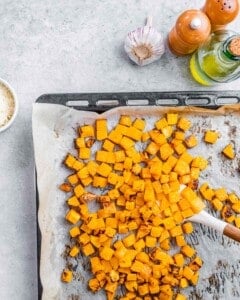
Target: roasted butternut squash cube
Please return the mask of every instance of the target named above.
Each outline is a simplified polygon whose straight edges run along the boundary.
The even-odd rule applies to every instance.
[[[154,155],[158,152],[159,148],[159,145],[155,144],[157,143],[151,142],[150,142],[146,148],[146,152],[147,152],[152,155]]]
[[[127,126],[131,126],[132,124],[131,117],[126,115],[121,115],[119,122],[119,124],[121,124]]]
[[[180,143],[178,144],[173,146],[174,149],[177,154],[180,155],[186,151],[186,147],[182,144],[184,143]]]
[[[133,183],[133,190],[136,191],[144,191],[145,184],[144,180],[140,179],[139,180],[135,180]]]
[[[166,139],[170,138],[173,132],[173,130],[172,126],[169,126],[162,128],[161,131],[163,135],[164,135]]]
[[[152,226],[151,231],[151,236],[154,237],[160,237],[163,231],[163,228],[159,226]]]
[[[186,243],[186,242],[183,235],[179,235],[181,236],[176,236],[176,242],[177,246],[181,247],[187,244]]]
[[[160,150],[160,156],[162,160],[167,160],[169,156],[171,156],[174,152],[174,151],[171,146],[167,143],[165,144],[164,144],[160,147],[159,152]]]
[[[184,295],[179,293],[176,295],[176,299],[174,300],[187,300],[187,297]]]
[[[192,208],[187,208],[189,209],[184,210],[181,212],[183,219],[189,218],[190,217],[194,215],[194,212]],[[196,213],[201,211],[203,209],[200,210],[196,209]]]
[[[90,228],[92,230],[101,229],[105,229],[105,223],[103,218],[92,218],[87,225],[89,229]]]
[[[191,126],[191,121],[189,119],[182,117],[178,120],[177,126],[178,128],[184,131],[187,131]]]
[[[191,280],[192,276],[193,278],[194,272],[187,266],[185,266],[183,270],[183,275],[186,279]]]
[[[76,237],[80,234],[80,230],[78,226],[74,226],[76,227],[72,227],[69,231],[70,236],[72,237]]]
[[[131,126],[129,127],[128,127],[126,132],[124,133],[123,134],[128,137],[136,141],[140,141],[141,139],[142,134],[141,130],[139,130],[135,127]]]
[[[206,198],[204,199],[211,201],[215,194],[213,190],[209,188],[208,184],[206,183],[205,183],[201,185],[200,189],[199,189],[201,194],[203,198]]]
[[[78,207],[80,204],[77,197],[75,196],[70,197],[67,201],[67,204],[72,207]]]
[[[139,239],[138,242],[137,240],[133,246],[138,252],[143,251],[141,250],[145,248],[145,243],[143,239]]]
[[[225,201],[228,197],[228,195],[225,189],[223,188],[217,188],[219,189],[215,189],[215,196],[221,201]]]
[[[175,131],[174,134],[174,138],[182,141],[185,139],[185,133],[182,131]]]
[[[120,146],[124,149],[126,150],[134,146],[134,141],[131,139],[125,136],[124,135],[120,141]]]
[[[83,252],[85,256],[89,256],[93,254],[95,251],[91,243],[89,243],[85,245],[82,247],[82,252]]]
[[[73,209],[70,209],[67,213],[65,217],[67,221],[68,221],[73,224],[76,224],[80,219],[80,214]]]
[[[73,246],[70,251],[69,254],[71,257],[76,257],[79,253],[80,250],[79,247],[75,246]]]
[[[119,171],[123,171],[123,163],[115,163],[113,168],[115,169],[113,170]]]
[[[184,245],[181,249],[181,253],[182,253],[186,256],[191,258],[195,253],[196,252],[195,249],[194,250],[191,246],[187,245]]]
[[[235,217],[234,222],[236,227],[239,228],[240,228],[240,217]]]
[[[65,159],[64,162],[64,163],[68,168],[72,168],[73,164],[75,163],[76,159],[73,155],[69,154],[68,154]]]
[[[99,254],[101,258],[107,261],[110,261],[114,253],[114,250],[109,247],[102,247],[104,248],[100,249]]]
[[[107,151],[112,152],[114,150],[115,144],[109,140],[107,139],[105,139],[102,145],[102,148]]]
[[[238,202],[238,198],[234,193],[230,193],[229,195],[228,193],[228,200],[233,204],[237,203]]]
[[[221,211],[223,207],[223,203],[217,198],[215,198],[212,200],[212,204],[215,210],[220,211]]]
[[[184,258],[182,254],[180,253],[178,253],[173,256],[175,263],[178,267],[182,267],[184,264]]]
[[[233,211],[238,214],[240,214],[240,199],[238,202],[233,204],[232,207]]]
[[[107,178],[99,176],[94,176],[92,185],[95,187],[103,188],[107,186],[108,181]]]
[[[131,234],[129,235],[123,239],[123,243],[125,247],[129,248],[129,247],[133,246],[136,240],[135,234]]]
[[[196,256],[194,260],[192,260],[190,264],[189,263],[189,267],[194,271],[197,271],[202,267],[203,263],[202,259],[198,256]]]
[[[148,132],[143,132],[141,137],[141,141],[144,142],[148,141],[150,138],[150,136]]]
[[[70,175],[67,177],[68,181],[71,185],[74,185],[78,183],[78,176],[75,174],[71,174],[73,175]]]
[[[155,126],[158,130],[162,130],[161,129],[168,126],[169,125],[166,119],[167,118],[162,118],[156,122],[155,121]]]
[[[128,157],[126,157],[124,161],[123,166],[125,170],[131,170],[133,163],[133,162],[132,158]]]
[[[101,286],[99,280],[97,278],[93,278],[88,281],[88,285],[91,291],[96,292],[101,289]]]
[[[86,172],[92,176],[94,176],[96,174],[98,166],[100,166],[94,161],[89,161],[86,166],[88,172]]]
[[[119,189],[113,189],[108,191],[108,196],[109,196],[111,200],[116,199],[120,196],[120,194],[118,190]]]
[[[124,162],[126,157],[125,156],[125,152],[123,150],[119,150],[114,152],[115,158],[116,163],[120,162]]]
[[[198,143],[198,141],[195,135],[191,135],[189,136],[185,139],[185,143],[188,148],[192,148],[196,146]]]
[[[136,118],[133,123],[132,126],[142,131],[144,130],[146,123],[146,121],[144,119]]]
[[[98,119],[98,121],[97,119],[95,123],[96,131],[96,139],[100,141],[106,139],[108,134],[107,124],[107,120],[105,119]]]
[[[156,237],[148,236],[146,236],[145,240],[145,244],[147,248],[148,247],[152,248],[156,246],[157,241]]]
[[[176,226],[173,228],[168,231],[170,231],[170,235],[173,237],[175,237],[183,234],[182,229],[180,225],[179,225],[177,226]]]
[[[199,278],[199,274],[197,271],[196,273],[194,273],[193,277],[192,275],[190,282],[191,280],[192,285],[196,285],[198,282]]]
[[[81,137],[94,137],[94,130],[93,126],[89,125],[84,125],[79,127],[79,132]]]
[[[59,190],[64,191],[62,192],[69,193],[72,189],[72,188],[71,184],[67,183],[68,182],[63,182],[63,183],[59,185]]]
[[[78,240],[81,245],[85,245],[89,243],[91,240],[90,235],[85,232],[81,234],[78,238]]]
[[[191,165],[191,167],[199,168],[200,170],[204,170],[207,166],[208,165],[208,161],[202,157],[201,156],[197,156],[199,157],[196,157],[192,160]]]
[[[108,135],[108,139],[113,142],[113,143],[118,145],[118,143],[119,145],[122,138],[123,135],[118,131],[116,130],[112,130]]]
[[[184,233],[189,234],[191,234],[193,231],[193,226],[191,222],[187,222],[183,224],[182,223],[182,228]]]
[[[207,143],[213,144],[216,143],[217,140],[219,136],[219,133],[216,131],[208,130],[207,132],[206,130],[204,137],[204,141]]]
[[[73,274],[71,270],[67,269],[64,269],[61,275],[61,280],[66,283],[67,283],[71,282],[73,278]]]
[[[175,203],[179,201],[180,197],[179,192],[177,191],[173,191],[168,194],[168,198],[170,203]]]
[[[163,221],[163,224],[166,229],[169,230],[175,227],[175,223],[172,217],[167,217],[169,218],[165,218]]]
[[[82,168],[77,172],[77,174],[79,178],[79,179],[83,179],[89,177],[89,172],[87,167],[86,166]]]
[[[190,152],[189,154],[186,150],[186,152],[184,152],[180,155],[179,159],[184,161],[189,164],[192,162],[193,158],[190,154]]]
[[[92,177],[88,176],[90,177],[84,178],[81,179],[81,184],[82,182],[83,186],[87,186],[91,184],[93,180]]]
[[[179,286],[182,288],[187,288],[189,286],[188,282],[186,278],[182,278],[181,277]]]
[[[157,130],[153,130],[149,131],[149,134],[153,142],[154,142],[158,145],[160,146],[168,142],[167,141],[167,140],[165,136]]]
[[[77,198],[81,198],[79,197],[85,193],[85,189],[84,188],[81,184],[77,184],[79,185],[75,186],[74,190],[74,194],[75,194]]]
[[[180,175],[181,176],[187,174],[191,173],[190,172],[190,169],[189,164],[184,161],[185,160],[179,159],[174,168],[174,171]]]
[[[80,137],[75,140],[75,144],[76,148],[85,148],[86,146],[85,142],[85,138],[84,137]]]
[[[108,177],[112,170],[112,168],[109,164],[103,163],[102,163],[98,166],[97,171],[97,173],[103,177]]]
[[[120,135],[124,135],[128,132],[129,128],[130,127],[121,124],[117,124],[115,127],[114,131],[120,134]]]
[[[149,290],[150,294],[158,294],[160,290],[160,286],[158,284],[156,285],[149,285]],[[151,297],[148,299],[153,299]]]
[[[176,125],[178,120],[178,114],[176,113],[167,113],[167,121],[168,125]]]

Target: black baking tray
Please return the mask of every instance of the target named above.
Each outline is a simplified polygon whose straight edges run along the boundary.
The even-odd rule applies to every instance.
[[[135,92],[127,93],[129,92],[113,93],[74,93],[52,94],[45,94],[39,97],[36,101],[36,103],[43,103],[60,104],[65,106],[72,107],[79,110],[92,111],[100,113],[115,107],[124,106],[151,106],[149,105],[158,106],[199,106],[207,108],[215,109],[223,105],[227,105],[240,103],[240,90],[238,91],[202,91],[158,92]],[[40,263],[41,241],[41,234],[37,221],[37,260],[38,264],[37,268],[38,274],[38,299],[40,300],[42,295],[42,287],[40,277]],[[38,194],[37,183],[36,185],[37,217],[38,215],[39,199]]]

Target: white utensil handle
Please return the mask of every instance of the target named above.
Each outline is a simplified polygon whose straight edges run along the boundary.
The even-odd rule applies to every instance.
[[[240,242],[240,229],[239,229],[234,226],[216,218],[212,216],[205,211],[201,211],[201,212],[187,219],[190,220],[190,221],[200,223],[210,227],[216,230],[222,234],[225,235],[234,240]]]
[[[205,211],[201,211],[201,212],[189,218],[188,220],[199,223],[203,224],[212,228],[216,230],[222,234],[223,234],[224,229],[227,224],[227,223],[212,216]]]

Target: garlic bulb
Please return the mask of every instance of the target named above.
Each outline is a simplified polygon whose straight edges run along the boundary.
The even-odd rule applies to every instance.
[[[130,59],[140,66],[143,66],[151,63],[159,59],[165,51],[164,42],[162,34],[157,31],[152,25],[152,18],[148,17],[146,25],[133,31],[129,32],[126,38],[124,48]]]

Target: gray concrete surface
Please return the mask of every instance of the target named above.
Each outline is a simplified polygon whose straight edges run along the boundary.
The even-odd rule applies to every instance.
[[[37,300],[36,211],[34,180],[34,161],[31,131],[31,116],[32,104],[38,96],[44,93],[63,92],[146,91],[187,90],[202,90],[207,88],[198,85],[191,79],[188,68],[188,58],[177,58],[168,52],[157,63],[141,68],[130,63],[123,51],[123,41],[127,32],[143,24],[145,17],[149,14],[153,15],[155,26],[166,35],[175,21],[178,14],[188,8],[201,7],[203,2],[195,0],[168,1],[158,0],[153,1],[145,0],[62,0],[56,1],[40,0],[1,0],[0,7],[0,77],[8,81],[15,89],[19,98],[20,106],[19,114],[13,126],[5,132],[0,134],[0,295],[1,300],[13,300],[17,299],[30,300]],[[213,89],[239,89],[239,80],[232,83],[212,88]],[[240,27],[240,18],[230,26],[236,30]]]

